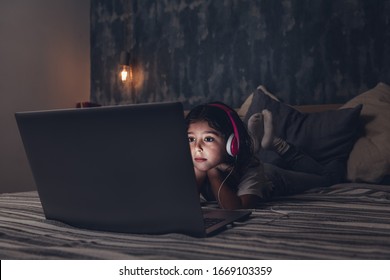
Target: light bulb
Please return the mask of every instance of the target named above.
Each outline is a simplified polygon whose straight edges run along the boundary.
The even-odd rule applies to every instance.
[[[133,71],[131,66],[127,65],[121,65],[121,73],[120,71],[121,81],[124,83],[128,81],[133,81]]]
[[[129,67],[125,65],[123,65],[122,68],[121,74],[120,72],[122,82],[126,82],[129,75],[129,70],[128,72],[129,68],[128,70]]]

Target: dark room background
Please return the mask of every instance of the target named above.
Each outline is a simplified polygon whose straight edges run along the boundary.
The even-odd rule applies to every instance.
[[[219,100],[237,108],[258,85],[264,85],[273,93],[290,104],[342,103],[375,85],[380,81],[390,83],[390,0],[177,0],[161,1],[153,0],[91,0],[91,100],[105,105],[114,104],[168,101],[182,101],[186,109],[203,102]],[[123,83],[120,79],[120,55],[122,51],[129,52],[133,75],[131,82]]]

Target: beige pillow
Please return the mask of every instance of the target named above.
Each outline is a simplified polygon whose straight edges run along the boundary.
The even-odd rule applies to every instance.
[[[251,93],[244,102],[241,106],[237,111],[238,114],[241,119],[243,119],[245,117],[249,107],[251,105],[253,96],[253,93]]]
[[[351,152],[348,161],[348,172],[347,176],[349,180],[356,182],[360,182],[379,183],[385,176],[390,175],[390,86],[379,82],[377,86],[357,96],[346,103],[340,108],[349,108],[354,107],[359,104],[364,104],[361,113],[362,126],[362,131]]]
[[[251,93],[247,98],[242,105],[237,111],[237,112],[241,119],[243,119],[246,115],[247,112],[249,108],[252,103],[253,93]],[[273,99],[277,101],[279,101],[278,98],[271,93],[262,85],[261,85],[256,88],[262,90],[264,93]]]

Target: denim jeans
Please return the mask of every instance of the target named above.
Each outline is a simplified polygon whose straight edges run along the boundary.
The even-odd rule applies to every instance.
[[[325,164],[321,164],[309,156],[303,153],[290,144],[290,148],[281,156],[284,162],[283,168],[273,164],[268,163],[264,163],[264,169],[265,173],[272,182],[274,186],[271,196],[277,196],[290,195],[300,193],[312,188],[321,187],[325,187],[342,182],[346,168],[345,163],[338,161],[332,161]]]

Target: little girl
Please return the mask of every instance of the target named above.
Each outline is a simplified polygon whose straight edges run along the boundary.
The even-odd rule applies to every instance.
[[[206,200],[217,200],[221,208],[231,209],[248,208],[255,208],[263,201],[275,196],[292,194],[302,192],[310,188],[332,185],[336,180],[333,175],[332,169],[321,165],[282,139],[274,136],[272,114],[267,110],[252,116],[248,122],[248,131],[236,112],[224,103],[214,102],[197,106],[186,115],[187,130],[199,194]],[[271,164],[262,164],[255,155],[256,155],[260,148],[272,150],[277,153],[288,163],[289,169],[283,169]]]

